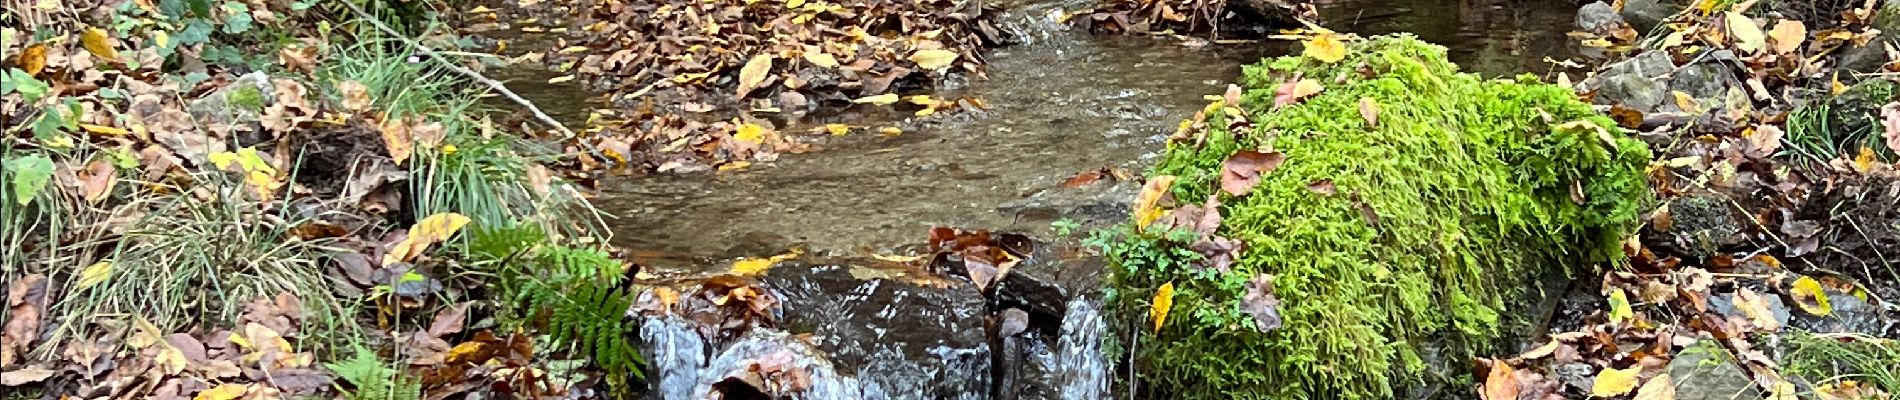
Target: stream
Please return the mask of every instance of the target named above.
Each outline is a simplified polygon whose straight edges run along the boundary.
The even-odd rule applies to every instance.
[[[923,118],[872,109],[853,109],[800,121],[780,130],[799,130],[825,123],[901,127],[904,133],[889,137],[863,132],[822,139],[817,150],[734,171],[655,175],[604,181],[596,206],[613,216],[614,244],[628,250],[639,264],[664,276],[702,277],[722,272],[738,257],[765,257],[800,248],[805,255],[777,266],[759,278],[781,297],[784,314],[778,329],[760,329],[728,342],[708,343],[685,318],[646,316],[639,335],[646,342],[653,399],[697,399],[714,390],[727,372],[746,368],[746,360],[791,353],[797,366],[810,372],[806,398],[935,399],[1099,399],[1123,390],[1102,350],[1110,334],[1098,309],[1100,264],[1057,249],[1020,267],[1022,273],[1043,277],[1064,297],[1053,315],[1031,315],[1031,329],[1012,339],[996,339],[989,329],[993,305],[967,284],[938,284],[870,256],[918,254],[933,225],[1010,232],[1060,243],[1050,223],[1063,219],[1095,227],[1123,221],[1137,183],[1107,180],[1069,189],[1062,184],[1075,174],[1107,168],[1138,174],[1162,151],[1166,136],[1236,77],[1242,64],[1296,51],[1295,42],[1185,45],[1180,39],[1161,37],[1096,37],[1058,22],[1063,11],[1086,8],[1086,0],[1013,0],[1001,22],[1023,42],[988,52],[988,80],[973,80],[938,93],[944,97],[967,96],[986,100],[990,109]],[[1327,27],[1365,35],[1408,32],[1450,48],[1453,59],[1469,70],[1492,76],[1558,72],[1550,61],[1576,57],[1582,49],[1564,34],[1574,26],[1575,3],[1466,0],[1318,0]],[[525,69],[497,71],[513,89],[563,119],[579,121],[595,106],[575,96],[578,84],[546,85],[550,72]]]

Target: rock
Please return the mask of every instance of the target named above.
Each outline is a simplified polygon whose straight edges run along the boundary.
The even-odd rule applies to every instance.
[[[1897,321],[1883,314],[1883,310],[1876,306],[1849,294],[1830,289],[1826,291],[1832,311],[1826,316],[1817,316],[1804,312],[1797,312],[1789,327],[1812,332],[1843,333],[1855,333],[1884,338]],[[1779,301],[1781,296],[1775,296],[1774,300]]]
[[[1595,92],[1594,103],[1606,105],[1620,105],[1648,114],[1659,110],[1664,104],[1669,95],[1667,87],[1662,80],[1676,67],[1664,52],[1649,51],[1608,66],[1602,72],[1582,83],[1586,89]]]
[[[242,76],[224,86],[190,102],[187,107],[200,123],[213,132],[232,135],[227,137],[239,138],[239,148],[262,140],[253,136],[264,131],[259,121],[263,111],[275,98],[275,93],[269,76],[261,72],[253,72]]]
[[[1643,113],[1647,119],[1668,118],[1692,119],[1702,125],[1711,125],[1727,118],[1725,111],[1729,105],[1750,106],[1745,97],[1731,102],[1730,98],[1742,85],[1735,76],[1729,62],[1736,60],[1731,51],[1720,50],[1701,57],[1691,64],[1677,67],[1669,57],[1661,52],[1648,52],[1611,65],[1598,75],[1585,81],[1584,87],[1595,92],[1594,103],[1602,105],[1619,105]],[[1677,92],[1688,95],[1690,100],[1689,109],[1675,96]]]
[[[985,321],[989,315],[984,296],[972,285],[958,280],[947,284],[918,284],[933,277],[912,277],[902,270],[878,274],[852,273],[854,266],[844,263],[804,261],[780,264],[760,279],[781,295],[784,313],[781,325],[790,333],[811,335],[815,348],[827,355],[840,372],[859,378],[863,395],[848,398],[914,398],[955,399],[988,396],[990,385],[991,347]]]
[[[1607,32],[1622,24],[1626,23],[1623,16],[1610,5],[1601,1],[1597,1],[1585,5],[1578,10],[1576,18],[1577,26],[1584,31],[1595,32]]]
[[[1673,237],[1658,243],[1670,243],[1678,248],[1672,249],[1687,255],[1699,258],[1713,257],[1724,249],[1744,242],[1747,238],[1741,234],[1747,217],[1738,215],[1727,199],[1718,195],[1697,195],[1685,197],[1673,203],[1670,208],[1673,226],[1665,233]]]
[[[1620,13],[1622,18],[1641,34],[1651,31],[1672,15],[1684,9],[1684,6],[1676,1],[1666,0],[1626,0]]]
[[[1744,371],[1734,361],[1719,344],[1708,338],[1677,353],[1663,371],[1672,377],[1677,385],[1676,398],[1680,400],[1721,400],[1747,398],[1762,398],[1763,396]]]
[[[1569,387],[1571,392],[1590,393],[1593,384],[1596,373],[1596,368],[1587,363],[1577,362],[1571,362],[1552,366],[1550,370],[1557,380]]]

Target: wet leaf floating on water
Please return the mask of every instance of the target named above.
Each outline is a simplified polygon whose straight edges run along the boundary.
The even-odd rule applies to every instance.
[[[1253,318],[1256,328],[1262,332],[1268,332],[1281,328],[1283,321],[1278,310],[1280,302],[1274,294],[1273,287],[1274,276],[1270,274],[1260,273],[1246,283],[1246,291],[1241,301],[1242,310]]]
[[[382,260],[382,264],[386,266],[411,260],[434,244],[448,239],[470,222],[470,218],[460,214],[451,212],[431,215],[416,223],[410,228],[406,237],[392,247]]]
[[[1160,201],[1172,187],[1176,177],[1164,175],[1151,178],[1144,185],[1137,197],[1132,212],[1137,221],[1136,229],[1140,231],[1159,218],[1165,211],[1160,209],[1158,205]]]
[[[1724,13],[1724,19],[1735,45],[1736,49],[1746,53],[1752,53],[1762,50],[1765,44],[1765,36],[1760,27],[1755,21],[1738,11],[1731,10]]]
[[[1778,54],[1788,54],[1797,51],[1806,39],[1807,29],[1803,22],[1796,20],[1778,20],[1773,27],[1767,34],[1773,46],[1773,51]]]
[[[1492,360],[1490,370],[1483,384],[1483,400],[1515,400],[1519,398],[1520,385],[1513,367],[1508,363],[1502,360]]]
[[[1794,282],[1789,292],[1795,303],[1803,310],[1815,316],[1829,316],[1832,311],[1831,302],[1822,284],[1812,277],[1804,276]]]
[[[1262,175],[1269,173],[1278,168],[1287,158],[1280,152],[1263,153],[1249,150],[1245,150],[1236,153],[1223,162],[1220,185],[1223,191],[1231,195],[1240,196],[1245,194],[1259,184]]]
[[[1638,383],[1638,376],[1642,369],[1641,365],[1635,365],[1624,369],[1604,368],[1596,377],[1592,386],[1591,397],[1615,397],[1624,395],[1635,389]]]
[[[1295,104],[1304,99],[1319,93],[1324,90],[1318,81],[1310,79],[1300,79],[1295,81],[1290,81],[1283,84],[1276,90],[1276,94],[1274,98],[1274,108]]]
[[[81,44],[84,49],[96,56],[109,61],[118,61],[118,55],[113,45],[110,43],[111,39],[107,31],[94,27],[87,27],[83,32],[81,36]]]
[[[761,87],[773,66],[773,56],[766,54],[760,54],[752,57],[740,70],[736,98],[744,98],[752,91]]]
[[[1666,373],[1662,373],[1650,379],[1636,391],[1633,400],[1676,400],[1676,387],[1672,380],[1671,374]]]
[[[1172,282],[1166,282],[1155,293],[1150,311],[1150,315],[1155,331],[1159,332],[1164,323],[1173,304],[1174,286]]]
[[[796,258],[802,254],[802,251],[794,250],[790,252],[761,259],[759,258],[745,258],[734,262],[729,270],[730,274],[743,276],[756,275],[768,270],[778,263]]]
[[[941,71],[951,66],[958,57],[958,54],[947,50],[939,49],[924,49],[915,52],[908,58],[922,68],[935,71]]]
[[[858,104],[889,105],[897,102],[902,98],[894,93],[885,93],[877,95],[863,97],[851,100],[852,103]]]
[[[1340,39],[1338,34],[1328,31],[1322,31],[1303,41],[1303,55],[1310,57],[1325,63],[1334,63],[1344,59],[1347,54],[1347,48],[1344,42]]]

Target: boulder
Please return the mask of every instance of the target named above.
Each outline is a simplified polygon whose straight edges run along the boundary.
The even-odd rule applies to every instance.
[[[1601,1],[1596,1],[1585,5],[1578,10],[1576,17],[1576,22],[1579,29],[1589,32],[1607,32],[1616,28],[1621,25],[1626,23],[1623,16],[1616,11],[1611,5]]]
[[[1641,34],[1651,31],[1671,16],[1684,9],[1684,5],[1674,0],[1625,0],[1620,13],[1622,18]]]

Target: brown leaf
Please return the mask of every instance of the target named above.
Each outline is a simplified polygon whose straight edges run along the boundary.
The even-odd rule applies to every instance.
[[[44,68],[46,64],[46,47],[44,43],[30,45],[23,50],[16,60],[17,65],[25,72],[29,75],[38,75]]]
[[[1488,400],[1514,400],[1518,399],[1520,387],[1515,370],[1510,364],[1501,360],[1493,360],[1488,374],[1483,386],[1483,399]]]
[[[752,91],[761,87],[767,78],[773,64],[774,56],[767,54],[759,54],[750,58],[740,70],[736,98],[744,98]]]
[[[90,162],[86,165],[85,169],[77,172],[77,177],[83,189],[84,198],[88,203],[97,204],[108,196],[116,183],[116,168],[111,163],[104,159],[98,159]]]
[[[1308,190],[1321,195],[1330,196],[1336,194],[1336,187],[1332,180],[1328,179],[1323,179],[1308,183],[1306,187]]]
[[[1676,388],[1669,373],[1662,373],[1652,378],[1640,388],[1637,391],[1633,400],[1676,400]]]
[[[1310,79],[1300,79],[1295,81],[1288,81],[1277,88],[1274,100],[1274,108],[1278,108],[1296,103],[1306,98],[1319,93],[1323,91],[1323,87],[1317,81]]]
[[[9,318],[0,330],[0,367],[9,366],[24,359],[24,355],[39,338],[47,299],[47,277],[42,274],[31,274],[9,283],[6,305],[9,311]]]
[[[9,387],[25,385],[42,381],[56,374],[57,370],[49,369],[44,366],[35,364],[22,369],[0,373],[0,387]]]
[[[1270,274],[1260,273],[1245,283],[1246,291],[1241,302],[1243,311],[1254,319],[1256,328],[1263,333],[1278,329],[1283,325],[1283,321],[1277,308],[1280,303],[1274,293],[1273,284],[1274,276]]]
[[[1360,115],[1366,122],[1368,128],[1376,128],[1378,125],[1378,120],[1380,109],[1376,101],[1369,97],[1363,97],[1359,100],[1358,107]]]
[[[409,160],[413,150],[413,137],[409,125],[401,119],[391,119],[380,124],[379,130],[387,148],[388,153],[398,166]]]
[[[1092,170],[1083,172],[1071,177],[1063,182],[1062,186],[1065,188],[1075,188],[1087,185],[1098,181],[1102,179],[1104,175],[1101,170]]]
[[[1220,182],[1222,190],[1234,196],[1244,195],[1260,182],[1261,175],[1268,173],[1278,168],[1285,160],[1284,154],[1278,152],[1264,153],[1249,150],[1238,152],[1228,158],[1223,164]]]
[[[1772,125],[1763,124],[1744,131],[1744,138],[1747,144],[1747,155],[1754,158],[1767,158],[1773,156],[1780,147],[1784,135],[1781,129]]]
[[[439,338],[448,335],[461,332],[463,328],[467,310],[473,302],[463,302],[450,307],[442,311],[436,315],[427,332],[431,336]]]
[[[1882,107],[1880,112],[1883,120],[1883,126],[1884,130],[1882,135],[1888,148],[1897,153],[1900,153],[1900,102],[1890,103]]]
[[[337,90],[343,98],[342,105],[346,110],[353,112],[359,112],[367,110],[371,107],[372,103],[368,92],[369,90],[367,86],[359,82],[346,80],[338,84]]]

